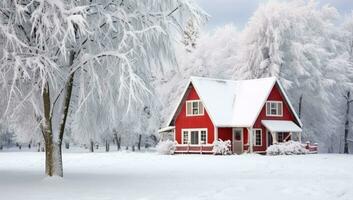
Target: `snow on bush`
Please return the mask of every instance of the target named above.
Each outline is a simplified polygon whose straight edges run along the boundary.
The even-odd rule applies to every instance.
[[[167,141],[161,141],[157,144],[156,148],[158,153],[165,155],[170,155],[174,154],[174,153],[176,149],[176,144],[175,142],[170,140],[165,140]]]
[[[282,143],[274,144],[268,147],[266,151],[267,155],[292,155],[307,154],[308,152],[308,151],[304,146],[304,145],[299,142],[291,141],[290,141]]]
[[[224,141],[220,139],[213,142],[213,154],[218,155],[226,155],[231,154],[230,148],[231,146],[231,141],[229,140]]]

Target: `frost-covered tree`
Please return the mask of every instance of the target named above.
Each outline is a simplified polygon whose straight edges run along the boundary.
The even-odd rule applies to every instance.
[[[153,80],[153,85],[156,89],[160,102],[157,106],[157,111],[161,110],[163,112],[153,112],[153,116],[157,114],[161,114],[161,122],[160,126],[165,126],[166,120],[168,120],[175,107],[179,100],[180,96],[183,91],[185,86],[189,80],[190,76],[201,76],[231,79],[234,72],[234,65],[238,62],[239,48],[239,32],[234,25],[227,25],[219,28],[213,32],[209,33],[204,32],[201,34],[196,47],[192,52],[185,52],[183,44],[179,44],[177,51],[178,69],[172,69],[166,72],[164,77]]]
[[[199,26],[195,24],[194,20],[188,20],[188,21],[183,34],[183,38],[182,42],[185,46],[185,48],[187,52],[191,52],[192,50],[196,48],[196,43],[199,36],[199,32],[198,28]]]
[[[173,46],[171,41],[174,35],[183,32],[177,27],[186,25],[186,20],[192,18],[198,22],[203,20],[204,13],[191,0],[79,0],[75,1],[69,0],[5,0],[0,3],[0,43],[2,47],[0,54],[0,82],[1,96],[8,100],[0,118],[7,118],[15,122],[18,117],[25,114],[33,115],[31,123],[39,125],[45,141],[46,159],[45,171],[48,176],[63,176],[62,155],[61,147],[69,113],[84,112],[84,108],[90,110],[90,105],[101,105],[111,108],[108,113],[111,117],[106,123],[113,121],[117,110],[122,107],[128,110],[133,109],[134,103],[142,101],[149,93],[145,83],[146,78],[153,67],[160,68],[167,62],[173,62]],[[82,124],[76,122],[77,126],[83,127],[88,126],[92,120],[82,120]],[[29,104],[33,113],[22,112]],[[95,119],[95,112],[85,117]],[[15,123],[17,127],[24,124]]]
[[[242,54],[240,60],[236,65],[235,78],[255,78],[271,76],[276,76],[284,86],[296,108],[300,97],[303,96],[301,117],[304,125],[304,133],[307,139],[314,139],[321,142],[322,148],[332,134],[342,133],[344,113],[342,109],[344,98],[336,98],[342,95],[342,89],[348,85],[350,81],[347,75],[349,65],[342,34],[335,24],[339,14],[335,8],[327,6],[318,8],[314,1],[293,1],[291,2],[270,2],[259,7],[250,20],[243,33],[242,42]]]

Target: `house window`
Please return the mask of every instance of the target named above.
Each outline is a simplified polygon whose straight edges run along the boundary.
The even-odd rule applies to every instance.
[[[284,133],[282,132],[278,132],[277,135],[277,141],[280,142],[284,142]]]
[[[241,141],[241,136],[242,138],[241,133],[242,135],[242,130],[240,129],[234,129],[234,139],[237,141]]]
[[[204,108],[202,102],[199,100],[189,100],[191,101],[186,101],[186,115],[189,116],[199,116],[204,114]]]
[[[197,131],[191,131],[191,140],[190,144],[199,144],[199,132]]]
[[[283,106],[281,101],[267,101],[266,104],[266,115],[269,116],[282,116],[283,114]]]
[[[201,131],[201,144],[206,144],[207,142],[207,132],[205,131]]]
[[[207,144],[207,129],[183,129],[182,134],[182,140],[183,144],[189,144],[194,145]]]
[[[188,135],[188,131],[183,131],[183,136],[182,143],[184,144],[188,144],[188,139],[189,141],[188,137],[189,139]]]
[[[260,129],[254,129],[253,131],[254,141],[254,145],[257,146],[262,146],[262,130]]]

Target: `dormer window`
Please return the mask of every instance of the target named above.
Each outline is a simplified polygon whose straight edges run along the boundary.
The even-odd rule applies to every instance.
[[[199,100],[188,100],[190,101],[186,101],[186,116],[199,116],[204,115],[204,108],[202,102]]]
[[[266,116],[283,116],[283,105],[282,101],[267,101],[266,104]]]

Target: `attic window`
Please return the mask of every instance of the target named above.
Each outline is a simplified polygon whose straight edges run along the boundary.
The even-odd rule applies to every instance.
[[[283,116],[283,108],[282,101],[267,101],[266,104],[266,116]]]
[[[202,102],[199,100],[189,100],[191,101],[186,101],[186,116],[197,116],[204,115],[204,108]]]

